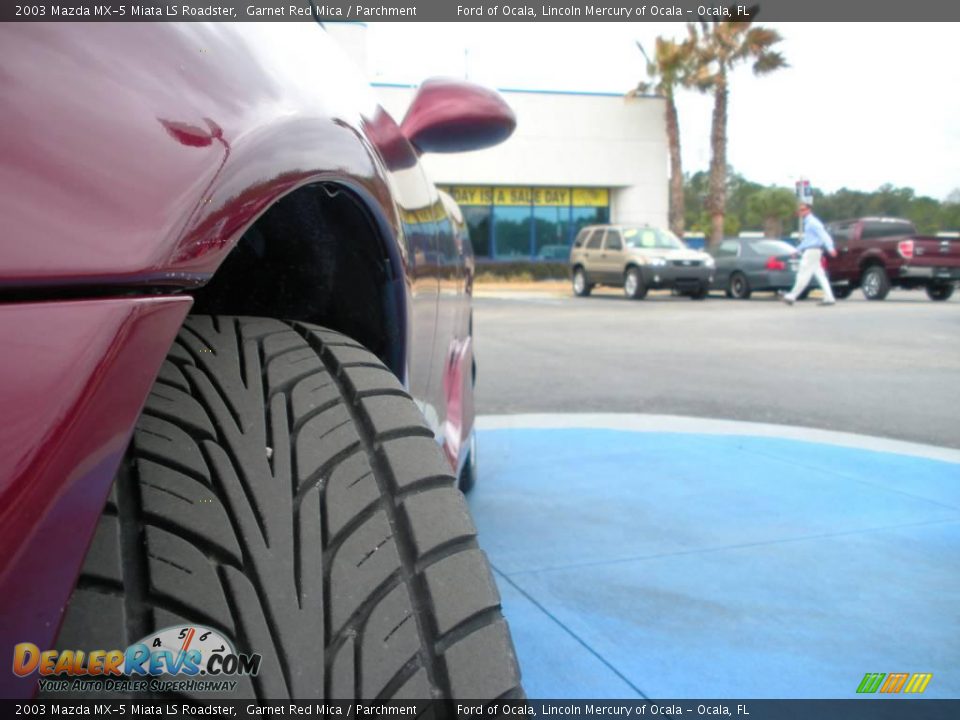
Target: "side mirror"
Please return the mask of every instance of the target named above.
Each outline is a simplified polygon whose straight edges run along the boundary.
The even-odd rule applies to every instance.
[[[419,153],[456,153],[482,149],[501,143],[511,135],[516,126],[516,115],[497,92],[466,81],[451,79],[429,79],[421,85],[401,125],[401,132]]]

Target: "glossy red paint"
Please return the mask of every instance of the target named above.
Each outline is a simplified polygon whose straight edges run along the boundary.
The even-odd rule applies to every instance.
[[[0,213],[5,225],[0,288],[98,284],[197,284],[213,273],[242,231],[275,200],[296,187],[320,179],[339,180],[361,187],[391,224],[394,203],[371,143],[362,133],[363,117],[373,117],[377,106],[362,80],[353,75],[334,42],[315,24],[86,23],[81,32],[67,22],[0,26],[0,95],[4,100],[4,131],[0,136]]]
[[[473,421],[469,316],[470,254],[455,207],[445,206],[419,166],[417,152],[474,149],[505,137],[515,122],[498,97],[462,83],[429,84],[409,117],[409,136],[376,103],[329,37],[314,23],[98,24],[37,23],[0,26],[0,95],[5,103],[4,131],[0,136],[0,210],[5,225],[0,250],[0,304],[0,406],[4,411],[0,442],[0,662],[16,641],[51,644],[114,474],[153,379],[190,305],[189,297],[23,302],[23,289],[55,299],[65,292],[113,292],[123,286],[189,287],[207,281],[249,225],[284,194],[317,181],[340,183],[360,196],[379,229],[391,262],[405,271],[398,294],[405,294],[406,367],[398,371],[446,447],[452,466],[462,464]],[[34,688],[0,672],[0,696],[27,697]]]
[[[0,405],[5,411],[0,430],[0,600],[0,657],[9,661],[14,643],[28,641],[47,649],[54,639],[67,601],[132,428],[160,366],[190,306],[190,297],[116,299],[0,305],[0,334],[5,346],[0,358]],[[10,673],[0,672],[0,697],[30,697],[36,681],[20,682]]]
[[[497,92],[470,83],[453,79],[434,79],[423,82],[401,124],[402,132],[420,152],[450,153],[477,150],[498,144],[510,136],[516,126],[516,115]]]
[[[431,379],[431,367],[438,370],[432,332],[440,316],[437,255],[447,226],[418,220],[423,210],[436,206],[437,192],[419,167],[417,153],[326,33],[313,23],[135,24],[87,23],[80,34],[70,24],[44,23],[0,27],[0,93],[8,110],[0,140],[0,217],[4,217],[4,243],[0,250],[0,292],[26,288],[54,298],[65,289],[112,286],[192,286],[207,281],[248,226],[284,194],[320,180],[339,183],[359,193],[382,232],[388,256],[406,275],[406,368],[394,368],[415,395],[436,410],[426,415],[438,428],[444,415],[442,383]],[[465,306],[469,300],[461,285],[443,307]],[[444,328],[461,336],[464,329]]]
[[[446,399],[446,416],[443,426],[443,449],[452,466],[459,471],[465,461],[469,449],[468,442],[474,423],[473,386],[473,347],[472,338],[468,336],[461,341],[452,341],[449,353],[450,359],[443,377],[443,382]]]

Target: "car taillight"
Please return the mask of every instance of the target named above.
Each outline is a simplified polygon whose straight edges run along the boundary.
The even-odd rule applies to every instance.
[[[772,256],[766,261],[765,268],[769,270],[781,271],[786,269],[786,263],[778,258]]]
[[[905,259],[912,259],[914,254],[914,242],[911,238],[910,240],[904,240],[899,242],[897,246],[899,255]]]

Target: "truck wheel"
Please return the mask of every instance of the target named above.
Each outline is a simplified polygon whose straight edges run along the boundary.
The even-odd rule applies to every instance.
[[[229,698],[489,698],[521,695],[517,662],[495,584],[465,504],[430,429],[400,383],[371,353],[344,335],[310,325],[255,318],[190,317],[179,334],[145,406],[69,604],[57,648],[124,648],[161,629],[202,626],[232,641],[238,653],[261,654],[259,675],[233,675],[238,684]]]
[[[578,266],[574,269],[572,283],[573,291],[576,296],[583,297],[589,296],[593,287],[587,280],[586,274],[583,268]]]
[[[853,287],[848,284],[846,285],[836,285],[832,286],[832,291],[835,298],[839,300],[848,298],[853,292]]]
[[[954,291],[954,285],[950,284],[936,284],[926,286],[926,291],[930,299],[936,301],[944,301],[949,299],[952,295]]]
[[[629,267],[624,274],[623,290],[626,297],[630,299],[638,300],[642,299],[647,295],[648,289],[644,283],[640,270],[636,267]]]
[[[749,299],[751,295],[751,291],[748,280],[744,274],[740,272],[736,272],[731,275],[727,293],[729,297],[736,299],[740,299],[744,300]]]
[[[878,265],[871,265],[864,270],[861,280],[861,286],[864,296],[869,300],[884,300],[890,291],[890,283],[886,272],[882,266]]]

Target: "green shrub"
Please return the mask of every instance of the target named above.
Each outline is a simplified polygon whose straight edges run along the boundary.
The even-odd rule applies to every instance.
[[[569,270],[567,264],[560,262],[508,261],[504,262],[476,260],[476,282],[529,282],[541,280],[562,280],[569,278]]]

